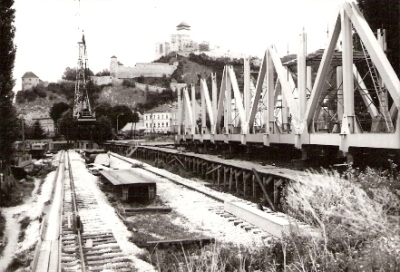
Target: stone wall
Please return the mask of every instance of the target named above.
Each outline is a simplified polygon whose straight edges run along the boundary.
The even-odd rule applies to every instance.
[[[91,76],[91,78],[92,82],[96,85],[106,85],[112,83],[113,79],[113,77],[109,76]]]
[[[133,67],[129,67],[119,66],[116,72],[116,77],[121,79],[125,79],[138,77],[142,76],[147,77],[161,77],[165,74],[168,78],[176,69],[178,65],[172,65],[161,63],[138,63]]]

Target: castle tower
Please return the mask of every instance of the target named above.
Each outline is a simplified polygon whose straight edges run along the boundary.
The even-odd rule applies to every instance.
[[[110,75],[115,78],[117,76],[118,70],[118,61],[116,56],[112,56],[111,58],[110,65]]]
[[[190,25],[184,22],[182,22],[175,28],[177,29],[177,33],[171,35],[171,40],[170,51],[180,52],[181,51],[188,51],[189,48],[193,47],[193,42],[190,38]]]
[[[32,88],[38,85],[40,80],[38,76],[37,76],[32,72],[26,72],[22,77],[22,90],[27,90]]]

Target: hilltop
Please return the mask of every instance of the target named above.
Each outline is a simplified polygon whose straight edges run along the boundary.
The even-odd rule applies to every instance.
[[[199,77],[205,78],[210,82],[211,73],[217,73],[218,86],[221,79],[224,65],[228,64],[233,66],[237,73],[239,85],[242,80],[241,76],[243,67],[243,59],[235,59],[223,58],[213,59],[203,54],[199,55],[191,54],[184,56],[173,54],[161,58],[154,62],[169,63],[178,62],[177,68],[170,77],[163,76],[159,78],[142,76],[127,80],[113,80],[113,84],[101,85],[96,85],[92,84],[88,86],[88,90],[91,102],[93,108],[102,103],[107,103],[112,106],[119,105],[126,105],[132,109],[136,107],[141,111],[150,109],[166,101],[171,101],[176,100],[176,96],[175,89],[171,90],[171,80],[178,83],[197,84]],[[54,103],[63,102],[72,105],[75,89],[75,85],[73,81],[65,80],[60,80],[59,82],[46,84],[42,83],[32,89],[18,92],[16,96],[16,107],[19,113],[24,114],[26,119],[31,119],[47,115]],[[65,70],[70,73],[73,69],[68,68]]]

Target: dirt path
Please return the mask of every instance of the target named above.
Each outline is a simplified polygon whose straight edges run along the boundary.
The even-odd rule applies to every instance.
[[[5,241],[7,244],[0,259],[0,272],[5,271],[5,270],[11,262],[14,256],[13,252],[14,253],[17,247],[20,228],[20,223],[18,222],[19,216],[22,212],[26,211],[30,208],[32,203],[36,196],[36,193],[39,187],[40,179],[35,179],[34,184],[35,186],[33,190],[29,199],[27,199],[25,203],[19,206],[4,208],[2,210],[3,216],[5,217],[6,223],[4,237],[6,237],[7,241]]]

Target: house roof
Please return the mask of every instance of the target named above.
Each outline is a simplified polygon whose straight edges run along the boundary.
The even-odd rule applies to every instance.
[[[33,73],[34,72],[29,71],[25,73],[22,77],[23,78],[40,78]]]
[[[171,112],[176,110],[176,106],[172,105],[162,104],[164,105],[161,105],[157,107],[147,111],[144,113],[148,113],[163,112]]]

